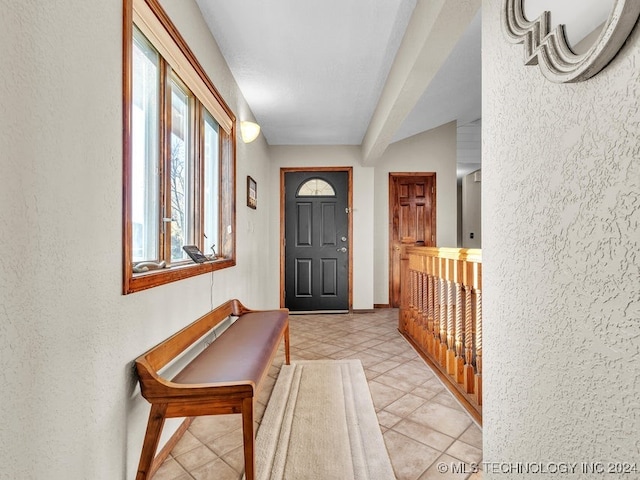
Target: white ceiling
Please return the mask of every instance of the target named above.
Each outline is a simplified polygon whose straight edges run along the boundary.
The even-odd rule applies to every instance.
[[[371,151],[380,153],[388,144],[454,120],[464,123],[480,118],[480,15],[477,5],[469,9],[471,16],[458,15],[461,8],[445,1],[420,0],[247,0],[196,0],[210,29],[220,48],[269,145],[362,145],[368,142]],[[450,29],[449,23],[460,24]]]

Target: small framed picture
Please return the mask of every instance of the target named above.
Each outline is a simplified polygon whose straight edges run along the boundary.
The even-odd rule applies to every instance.
[[[257,184],[255,180],[251,177],[247,175],[247,206],[256,210],[257,206]]]

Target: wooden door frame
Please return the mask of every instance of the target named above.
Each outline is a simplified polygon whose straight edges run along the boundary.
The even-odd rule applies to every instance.
[[[389,181],[388,185],[389,197],[388,227],[389,225],[388,242],[389,270],[388,269],[389,306],[393,307],[393,266],[393,223],[396,192],[395,189],[395,179],[405,177],[416,177],[420,176],[425,177],[433,176],[433,191],[431,197],[432,206],[431,215],[433,241],[434,247],[436,244],[437,234],[436,230],[437,210],[436,198],[437,200],[437,177],[436,172],[389,172]]]
[[[353,310],[353,211],[353,167],[281,167],[280,170],[280,265],[280,308],[284,308],[285,304],[285,229],[285,174],[297,172],[347,172],[348,180],[347,204],[349,209],[348,220],[348,247],[349,252],[348,269],[348,308],[350,312]]]

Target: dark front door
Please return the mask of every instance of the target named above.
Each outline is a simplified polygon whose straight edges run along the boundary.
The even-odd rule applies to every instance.
[[[348,195],[348,171],[297,171],[285,173],[285,306],[292,311],[349,311],[349,286]]]

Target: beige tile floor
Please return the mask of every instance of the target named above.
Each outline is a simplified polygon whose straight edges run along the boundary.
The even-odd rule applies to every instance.
[[[453,473],[452,468],[471,470],[471,464],[482,462],[482,431],[411,347],[397,331],[398,312],[394,309],[380,309],[374,313],[294,315],[290,319],[291,353],[292,361],[299,359],[331,359],[356,358],[362,360],[383,435],[397,480],[481,480],[481,473]],[[244,469],[240,415],[197,417],[155,476],[153,480],[237,480],[242,478]],[[256,416],[258,427],[284,358],[283,353],[279,353],[265,380],[258,398]],[[443,473],[437,471],[443,462],[449,471]]]

